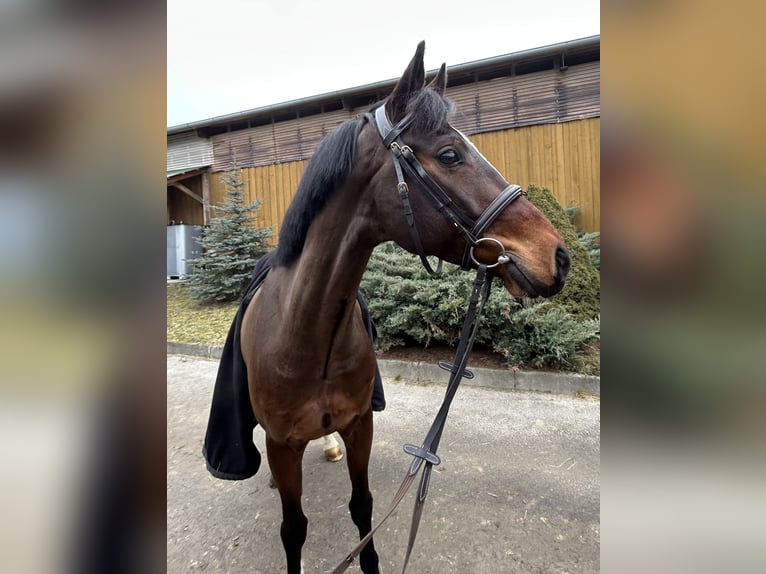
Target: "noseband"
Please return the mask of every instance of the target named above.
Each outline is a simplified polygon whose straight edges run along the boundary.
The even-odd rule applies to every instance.
[[[441,259],[435,272],[427,260],[415,223],[413,213],[409,200],[409,188],[404,176],[404,172],[421,185],[430,201],[448,222],[453,225],[466,240],[466,246],[461,265],[462,269],[468,269],[472,260],[477,266],[481,263],[474,258],[473,250],[481,242],[490,241],[499,245],[501,250],[496,263],[486,266],[490,268],[511,261],[503,245],[499,240],[489,237],[481,238],[482,234],[508,205],[526,193],[520,186],[512,184],[505,188],[487,207],[476,220],[458,207],[439,185],[427,172],[410,147],[402,142],[401,135],[413,121],[414,115],[410,113],[400,120],[396,125],[392,126],[385,112],[385,104],[375,109],[374,120],[384,144],[391,152],[398,182],[397,191],[402,202],[411,236],[426,271],[431,274],[438,273],[441,269]]]

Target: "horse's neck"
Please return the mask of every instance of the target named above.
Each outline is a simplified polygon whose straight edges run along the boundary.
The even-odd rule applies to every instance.
[[[289,286],[281,298],[283,316],[301,317],[304,324],[291,328],[290,336],[296,340],[315,341],[334,336],[353,315],[359,285],[374,245],[370,243],[369,235],[363,222],[365,218],[358,214],[357,206],[351,205],[340,198],[331,202],[317,217],[310,227],[302,253],[294,264],[287,270]]]

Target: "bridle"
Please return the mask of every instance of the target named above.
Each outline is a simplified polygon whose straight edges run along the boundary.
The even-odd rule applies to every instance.
[[[463,377],[473,378],[473,374],[466,369],[483,308],[489,296],[492,279],[487,276],[487,270],[511,260],[500,240],[490,237],[481,237],[484,231],[511,202],[526,193],[517,185],[509,185],[490,204],[476,220],[465,214],[427,173],[409,146],[403,143],[400,137],[413,120],[412,113],[406,116],[392,127],[382,105],[375,110],[375,115],[366,114],[376,125],[385,145],[391,152],[398,181],[397,190],[403,205],[412,238],[424,266],[430,274],[438,273],[442,263],[440,259],[436,272],[432,269],[425,255],[415,224],[409,198],[409,188],[404,178],[404,171],[419,183],[434,206],[465,237],[466,245],[461,267],[468,269],[472,260],[478,268],[453,364],[441,360],[438,365],[451,373],[442,404],[421,446],[405,444],[403,450],[414,458],[400,486],[383,517],[335,569],[331,574],[342,574],[353,562],[376,532],[393,513],[414,481],[422,466],[423,470],[413,512],[409,538],[402,573],[406,570],[414,544],[430,481],[432,467],[442,462],[436,454],[451,403]],[[492,241],[498,244],[501,250],[496,263],[487,264],[477,261],[473,253],[474,248],[483,241]]]
[[[375,110],[374,121],[385,146],[391,153],[398,182],[397,191],[402,203],[412,239],[421,260],[427,272],[431,274],[438,273],[441,268],[441,259],[435,273],[428,262],[418,233],[409,199],[409,187],[406,181],[404,172],[420,184],[427,197],[439,212],[465,239],[466,245],[461,264],[462,268],[469,269],[471,262],[479,265],[473,254],[474,248],[481,242],[492,241],[501,247],[497,262],[487,266],[490,268],[500,264],[508,263],[510,259],[502,243],[494,238],[481,236],[507,206],[526,193],[520,186],[513,184],[507,186],[487,207],[476,220],[460,208],[428,173],[409,146],[402,142],[401,136],[414,120],[414,113],[408,114],[392,127],[385,111],[385,105],[381,105]]]

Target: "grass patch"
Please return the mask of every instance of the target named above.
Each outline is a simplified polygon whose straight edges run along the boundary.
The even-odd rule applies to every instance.
[[[187,286],[181,283],[167,285],[167,340],[180,343],[223,344],[238,307],[238,302],[218,304],[200,304],[193,301],[190,296]]]

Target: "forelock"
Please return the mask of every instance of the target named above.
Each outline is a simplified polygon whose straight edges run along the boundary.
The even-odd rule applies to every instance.
[[[407,109],[407,113],[412,113],[414,117],[411,128],[421,133],[430,134],[438,131],[446,126],[454,112],[455,106],[453,102],[445,98],[432,89],[427,88],[420,91],[408,104]]]

